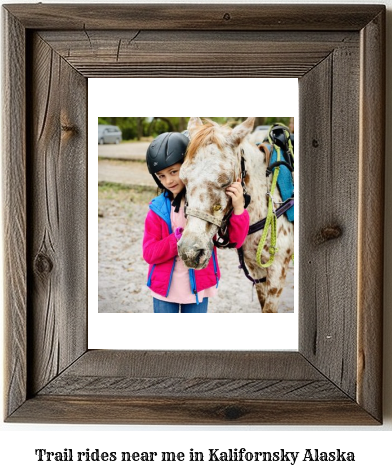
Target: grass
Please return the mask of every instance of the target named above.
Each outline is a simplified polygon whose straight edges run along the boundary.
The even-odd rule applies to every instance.
[[[99,200],[103,199],[112,200],[114,199],[120,201],[130,201],[137,204],[148,203],[150,202],[152,198],[156,196],[156,188],[152,186],[147,186],[126,184],[114,183],[104,181],[98,182],[98,196]]]
[[[126,162],[135,162],[145,164],[146,162],[145,158],[130,158],[114,157],[114,158],[103,156],[98,156],[98,161],[109,161],[113,164]]]

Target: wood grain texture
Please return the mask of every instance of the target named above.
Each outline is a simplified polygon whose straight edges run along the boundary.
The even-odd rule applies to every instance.
[[[129,5],[97,4],[92,6],[87,4],[74,5],[70,4],[52,5],[45,4],[31,5],[15,5],[5,6],[11,13],[18,17],[25,27],[38,30],[51,28],[72,30],[95,29],[107,30],[120,29],[130,30],[137,29],[188,30],[230,30],[234,31],[249,30],[261,31],[270,30],[299,31],[357,31],[366,25],[381,10],[379,5],[320,5],[311,4],[303,5],[230,5],[205,5],[201,8],[197,5],[174,4],[158,5]]]
[[[86,350],[87,280],[87,167],[86,144],[86,107],[85,98],[86,79],[77,72],[36,35],[31,35],[32,72],[29,93],[31,98],[30,129],[30,150],[28,168],[29,259],[30,307],[31,312],[29,342],[30,353],[34,363],[30,365],[29,388],[33,395],[63,370]]]
[[[322,381],[306,380],[283,380],[254,378],[256,379],[209,379],[205,377],[163,377],[151,379],[151,376],[133,378],[106,376],[99,375],[92,377],[84,375],[78,376],[70,376],[64,375],[57,377],[55,381],[45,388],[39,395],[88,396],[94,396],[98,390],[101,396],[126,397],[137,400],[142,397],[183,399],[196,397],[210,400],[216,398],[235,400],[249,399],[256,400],[282,400],[286,401],[323,400],[333,401],[340,400],[346,400],[345,394],[327,380]]]
[[[68,62],[86,77],[138,77],[152,74],[162,76],[201,77],[205,75],[217,77],[239,77],[248,75],[263,77],[299,77],[305,74],[343,42],[349,43],[357,39],[357,33],[339,32],[328,35],[310,32],[305,35],[296,32],[290,33],[290,41],[280,32],[240,32],[234,36],[232,32],[218,31],[207,32],[197,31],[109,31],[85,30],[81,32],[44,31],[40,33],[41,37]]]
[[[119,351],[97,350],[88,352],[48,386],[41,391],[39,395],[72,395],[76,396],[93,395],[98,388],[100,395],[141,398],[193,398],[197,396],[203,399],[223,398],[237,400],[269,400],[273,399],[292,400],[343,400],[347,396],[319,372],[299,353],[261,352],[179,351],[172,352],[160,351]]]
[[[5,401],[4,406],[5,416],[8,416],[26,400],[27,368],[27,332],[26,328],[27,308],[26,217],[26,150],[25,53],[25,31],[19,22],[5,11],[3,17],[3,104],[2,117],[3,133],[2,156],[4,252],[4,300],[3,304],[5,319],[5,350],[6,354],[4,378]],[[14,51],[11,55],[7,51]]]
[[[382,422],[381,396],[382,246],[384,99],[384,48],[385,6],[333,5],[253,5],[164,6],[150,5],[30,5],[5,6],[5,147],[6,257],[7,285],[5,310],[7,319],[6,420],[18,422],[265,424],[377,424]],[[86,153],[87,77],[267,77],[277,75],[300,77],[300,216],[300,337],[298,353],[87,351],[87,284],[86,277],[87,213]],[[226,51],[234,53],[221,62]]]
[[[300,291],[301,317],[300,345],[303,354],[334,382],[354,399],[356,391],[356,347],[353,343],[356,339],[357,301],[350,296],[356,294],[357,255],[359,147],[358,125],[359,105],[359,48],[343,46],[338,48],[299,82],[300,90],[301,116],[307,119],[301,123],[300,166],[300,240],[301,244],[300,261],[301,283]],[[323,231],[333,228],[338,229],[337,239],[322,239]],[[307,127],[308,119],[313,127]]]
[[[358,251],[358,375],[357,398],[359,403],[380,419],[382,418],[382,319],[378,316],[383,313],[383,278],[384,262],[383,258],[384,236],[384,205],[385,127],[378,125],[385,121],[385,11],[383,11],[361,31],[361,75],[360,120],[361,127],[360,144],[359,206],[358,227],[359,236]]]
[[[138,351],[90,350],[73,364],[67,371],[67,375],[76,376],[84,375],[88,376],[139,377],[180,377],[231,378],[265,378],[270,379],[275,377],[290,380],[324,380],[323,375],[309,363],[299,352],[279,352],[207,351]]]
[[[345,425],[378,424],[376,420],[316,369],[300,353],[264,352],[200,352],[122,351],[94,350],[85,354],[19,409],[9,421],[14,422],[24,422],[35,421],[51,423],[130,423],[163,424],[167,423],[208,424],[324,424]]]
[[[321,401],[245,400],[231,400],[225,399],[203,400],[199,398],[191,399],[160,399],[155,397],[151,399],[141,398],[140,399],[102,396],[84,397],[62,396],[39,396],[29,400],[7,421],[16,422],[55,423],[114,424],[142,424],[157,425],[164,424],[199,425],[296,425],[373,425],[378,424],[359,405],[349,399],[338,401]]]

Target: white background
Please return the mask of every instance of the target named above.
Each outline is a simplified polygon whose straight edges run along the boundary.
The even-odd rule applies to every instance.
[[[380,427],[301,427],[297,426],[265,427],[244,427],[140,426],[117,426],[0,424],[0,465],[3,472],[44,472],[94,472],[132,473],[137,472],[181,473],[186,472],[236,472],[256,473],[265,472],[281,473],[286,472],[316,472],[357,473],[359,469],[381,473],[389,473],[391,468],[392,422],[392,329],[391,315],[392,301],[391,283],[392,275],[391,247],[392,237],[391,208],[392,172],[389,157],[387,155],[386,174],[386,237],[385,270],[384,381],[384,425]],[[220,463],[208,462],[200,463],[178,462],[167,464],[161,462],[149,463],[113,463],[97,462],[83,463],[37,462],[33,449],[42,448],[52,451],[60,451],[67,447],[77,451],[100,449],[102,451],[160,451],[164,450],[188,452],[192,448],[201,452],[211,448],[229,449],[243,447],[250,450],[264,451],[271,450],[302,451],[307,448],[316,448],[329,451],[338,448],[356,453],[356,462],[323,463],[299,462],[293,466],[288,463]],[[388,8],[387,23],[387,151],[392,149],[391,129],[392,91],[391,77],[392,67],[390,55],[392,16],[392,0],[384,0]],[[335,0],[327,3],[361,3]],[[298,2],[288,0],[284,3],[308,3],[304,0]],[[368,0],[363,3],[381,3]],[[269,3],[260,1],[248,3]],[[23,3],[15,0],[11,3]]]

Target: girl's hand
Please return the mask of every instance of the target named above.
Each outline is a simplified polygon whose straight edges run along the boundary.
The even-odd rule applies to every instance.
[[[180,240],[182,236],[183,229],[182,227],[178,227],[176,228],[174,233],[177,240],[178,241]]]
[[[244,211],[244,202],[243,189],[239,178],[237,182],[233,182],[226,190],[226,194],[231,197],[233,208],[233,212],[237,215],[241,215]]]

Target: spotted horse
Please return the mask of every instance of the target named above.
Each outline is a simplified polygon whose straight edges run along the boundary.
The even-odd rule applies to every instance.
[[[268,150],[262,150],[249,140],[249,134],[253,131],[255,118],[251,117],[233,128],[196,117],[191,117],[188,124],[190,142],[185,159],[180,172],[180,177],[186,185],[187,193],[186,213],[187,223],[178,246],[179,256],[188,268],[201,269],[207,266],[215,245],[225,247],[228,239],[225,231],[232,208],[230,199],[225,192],[225,188],[240,177],[244,190],[244,194],[251,225],[261,222],[267,216],[270,197],[275,204],[282,201],[277,185],[272,193],[271,177],[267,177],[268,158]],[[270,259],[270,252],[268,241],[260,248],[259,244],[263,230],[256,230],[248,235],[241,249],[242,265],[255,285],[262,313],[277,313],[281,294],[283,290],[289,265],[294,251],[294,224],[283,215],[276,222],[276,251],[272,265],[265,267],[259,266]],[[256,254],[259,247],[260,262],[256,264]]]

